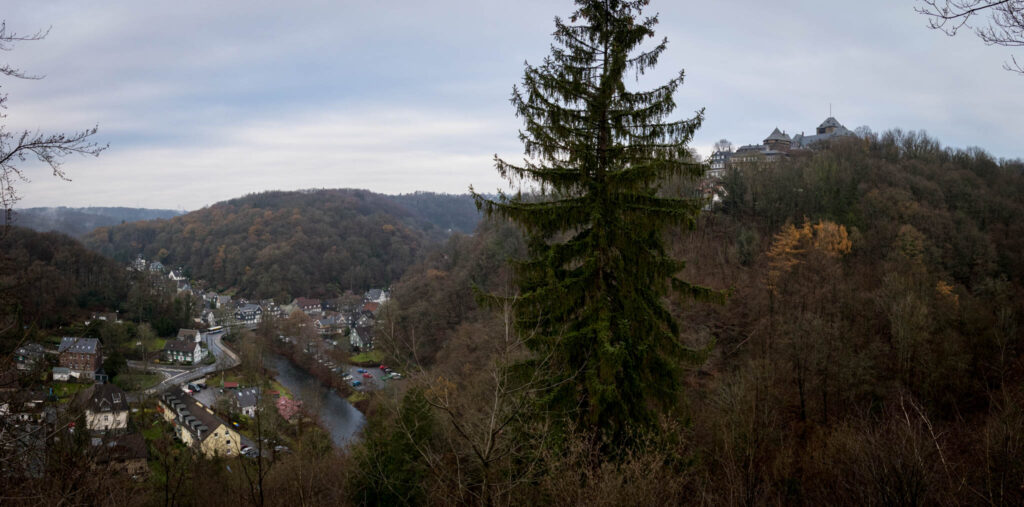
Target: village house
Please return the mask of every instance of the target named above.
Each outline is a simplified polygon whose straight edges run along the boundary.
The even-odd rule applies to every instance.
[[[41,364],[45,355],[45,350],[41,344],[35,343],[28,343],[16,349],[14,353],[14,359],[17,369],[22,371],[34,369],[37,365]]]
[[[236,320],[240,323],[252,326],[261,323],[263,310],[258,304],[247,303],[239,306],[234,315]]]
[[[116,312],[96,312],[92,313],[90,319],[86,323],[87,325],[95,321],[101,321],[114,323],[115,322],[120,322]]]
[[[47,396],[45,392],[40,390],[17,389],[0,391],[0,416],[5,426],[27,422],[39,422],[45,419],[45,404]]]
[[[366,311],[358,313],[352,318],[351,322],[350,327],[374,327],[375,319],[373,313]]]
[[[319,334],[324,335],[338,333],[345,327],[347,320],[343,315],[337,314],[323,317],[314,321],[314,326]]]
[[[185,444],[207,457],[226,456],[238,456],[241,446],[241,439],[238,433],[229,427],[229,425],[216,416],[212,410],[190,396],[165,391],[158,399],[157,409],[168,423],[174,427],[175,436]]]
[[[147,267],[147,262],[140,254],[134,259],[130,265],[129,269],[137,271],[145,271]]]
[[[201,342],[201,335],[199,331],[194,329],[179,329],[177,336],[177,340],[190,341],[197,343]]]
[[[301,310],[308,315],[312,317],[318,316],[322,314],[322,305],[320,300],[318,299],[299,297],[293,301],[292,305]]]
[[[151,272],[158,273],[162,273],[164,270],[164,266],[161,262],[157,261],[153,261],[153,262],[149,264],[149,271]]]
[[[93,470],[102,469],[107,472],[120,473],[135,479],[141,479],[149,475],[148,458],[148,451],[145,440],[141,434],[134,433],[120,436],[100,442],[93,449]]]
[[[204,324],[209,327],[213,327],[218,325],[217,322],[216,313],[212,310],[207,309],[202,312],[200,320],[202,324]]]
[[[373,331],[371,327],[362,326],[352,328],[349,336],[350,344],[353,350],[360,351],[372,350]]]
[[[3,423],[0,433],[0,447],[4,452],[4,459],[0,474],[6,478],[21,477],[41,477],[46,468],[48,455],[47,450],[48,436],[52,434],[56,417],[56,409],[50,404],[45,404],[46,393],[41,391],[17,390],[19,391],[0,391],[0,419]]]
[[[255,417],[257,411],[259,407],[260,395],[260,387],[251,387],[240,389],[234,393],[233,400],[240,413],[250,418]]]
[[[99,340],[94,338],[63,337],[58,350],[59,364],[63,367],[70,368],[72,377],[91,379],[95,378],[95,373],[100,367],[102,363],[102,354]]]
[[[215,297],[216,304],[216,308],[225,308],[231,305],[232,301],[231,296],[225,295],[220,295]]]
[[[257,302],[262,309],[264,318],[271,316],[278,318],[287,317],[288,314],[284,311],[282,306],[275,303],[273,299],[264,299]]]
[[[52,370],[52,377],[53,381],[68,382],[71,378],[71,369],[64,367],[53,367]]]
[[[364,302],[372,302],[382,304],[389,300],[389,295],[387,291],[380,289],[369,289],[364,295]]]
[[[117,433],[123,432],[127,429],[128,423],[129,406],[126,393],[120,388],[112,384],[96,384],[78,394],[76,405],[84,407],[87,430],[96,433],[104,433],[108,432]]]
[[[380,303],[371,301],[372,302],[367,302],[361,307],[360,311],[362,314],[374,317],[376,316],[380,309],[381,305]]]
[[[204,355],[200,344],[190,340],[167,340],[163,352],[163,361],[183,363],[195,363],[202,359]]]
[[[301,411],[302,406],[302,402],[284,397],[284,395],[276,400],[276,405],[279,415],[288,422],[294,422]]]

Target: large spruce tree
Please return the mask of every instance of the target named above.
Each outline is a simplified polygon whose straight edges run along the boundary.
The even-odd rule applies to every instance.
[[[694,161],[686,146],[703,119],[702,109],[693,118],[671,121],[666,118],[676,109],[673,94],[683,82],[683,73],[652,90],[630,91],[625,84],[656,64],[668,41],[662,40],[646,51],[640,46],[654,35],[657,16],[643,17],[641,11],[648,0],[575,0],[579,7],[566,22],[557,18],[551,53],[539,67],[526,64],[522,87],[514,87],[511,101],[526,127],[520,133],[527,158],[520,166],[495,157],[498,172],[512,183],[526,184],[527,193],[501,194],[494,200],[474,193],[477,205],[489,215],[508,217],[527,234],[530,258],[516,263],[521,296],[516,318],[528,345],[550,372],[554,386],[544,400],[548,408],[567,412],[586,427],[595,428],[608,445],[628,441],[633,431],[651,423],[658,412],[676,402],[682,363],[698,355],[681,344],[679,326],[664,304],[670,288],[700,299],[718,298],[721,294],[674,278],[685,263],[667,255],[664,234],[672,225],[693,228],[702,200],[661,195],[658,185],[674,177],[698,178],[705,166]]]

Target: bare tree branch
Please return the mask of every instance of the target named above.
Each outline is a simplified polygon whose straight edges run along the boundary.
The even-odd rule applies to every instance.
[[[49,134],[28,130],[10,132],[5,125],[0,124],[0,205],[5,210],[4,225],[9,225],[13,207],[21,199],[16,189],[19,183],[28,182],[29,179],[19,164],[33,157],[49,166],[54,176],[66,181],[70,181],[62,167],[63,157],[74,154],[98,156],[108,146],[98,144],[90,139],[98,132],[98,125],[78,132]],[[0,51],[11,51],[17,42],[41,40],[49,34],[50,29],[40,30],[30,35],[20,35],[7,29],[6,22],[0,20]],[[43,76],[30,75],[19,69],[6,64],[0,64],[0,75],[22,79],[42,79]],[[6,109],[7,95],[0,93],[0,111]],[[6,117],[0,112],[0,119]]]
[[[995,45],[1007,47],[1024,47],[1024,0],[919,0],[922,6],[915,7],[915,11],[929,18],[928,24],[931,29],[939,30],[949,36],[955,36],[960,29],[965,27],[973,30],[978,37],[987,45]],[[1009,62],[1004,62],[1004,69],[1024,75],[1024,69],[1012,54]],[[971,20],[977,16],[988,16],[987,20],[977,25],[972,25]]]

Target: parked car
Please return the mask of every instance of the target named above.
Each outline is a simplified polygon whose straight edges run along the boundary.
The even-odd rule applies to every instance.
[[[382,364],[378,367],[382,370],[388,370],[388,367],[386,365]]]
[[[392,373],[391,374],[391,378],[394,379],[400,379],[402,378],[401,374],[397,373],[398,372],[394,372]]]
[[[358,380],[356,380],[351,383],[351,385],[354,387],[358,387],[362,385],[362,382]]]
[[[367,373],[367,370],[360,368],[361,369],[357,369],[357,372],[361,374],[363,374]]]
[[[369,378],[373,378],[371,374],[367,372],[368,373],[363,373],[362,377],[369,379]]]

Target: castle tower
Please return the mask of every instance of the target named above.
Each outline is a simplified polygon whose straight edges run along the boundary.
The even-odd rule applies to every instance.
[[[776,127],[773,131],[763,142],[764,146],[771,150],[787,152],[790,150],[791,144],[791,139],[788,135],[781,131]]]
[[[820,124],[817,128],[816,134],[830,134],[834,132],[837,128],[844,128],[834,117],[830,116]]]

